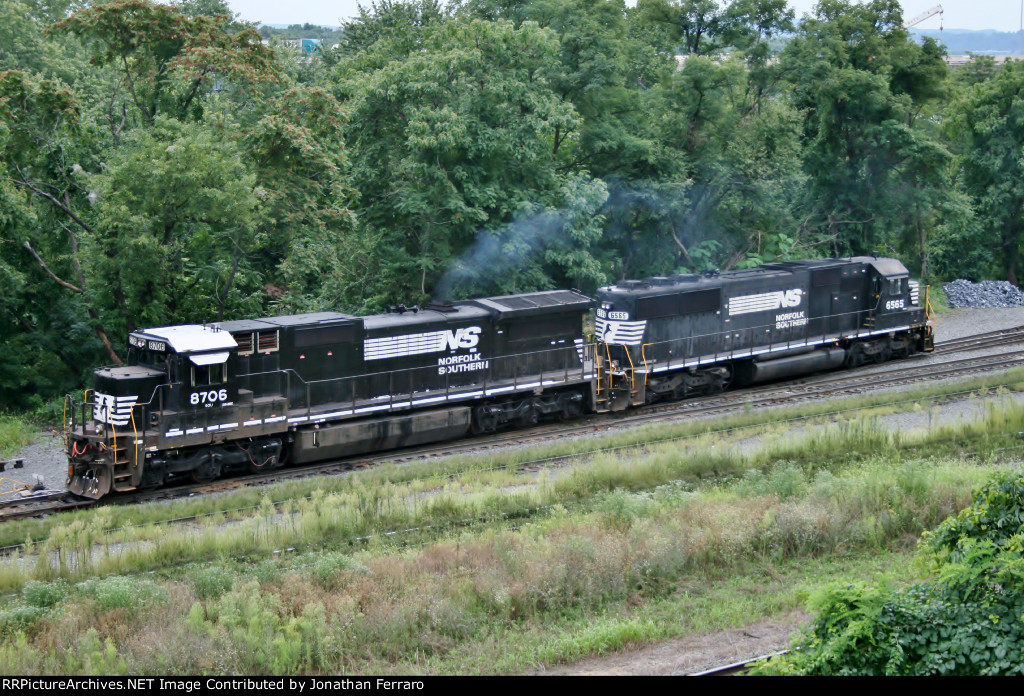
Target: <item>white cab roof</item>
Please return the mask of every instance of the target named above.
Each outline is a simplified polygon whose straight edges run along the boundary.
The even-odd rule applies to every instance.
[[[159,340],[164,341],[176,352],[180,353],[232,349],[237,348],[237,343],[230,333],[215,326],[207,325],[182,325],[138,330],[132,334],[151,340]]]

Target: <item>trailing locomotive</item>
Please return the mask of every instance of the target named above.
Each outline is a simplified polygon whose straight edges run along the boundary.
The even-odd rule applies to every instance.
[[[858,257],[851,258],[773,263],[746,270],[650,278],[644,281],[624,281],[599,290],[596,324],[598,356],[598,404],[616,410],[670,398],[721,391],[731,384],[744,385],[846,366],[851,367],[934,349],[933,331],[918,286],[900,261],[888,258]]]
[[[798,374],[933,350],[932,329],[917,286],[899,260],[858,257],[849,259],[776,263],[749,270],[624,281],[598,291],[595,343],[584,342],[582,326],[595,301],[574,291],[562,290],[477,299],[365,317],[330,312],[139,330],[129,335],[127,366],[97,369],[93,388],[73,410],[68,437],[68,490],[87,497],[157,486],[174,479],[212,480],[228,469],[270,470],[281,466],[418,444],[536,423],[541,416],[577,417],[586,412],[604,412]]]

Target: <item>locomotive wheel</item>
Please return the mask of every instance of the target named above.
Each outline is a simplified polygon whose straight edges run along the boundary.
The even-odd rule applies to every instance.
[[[877,365],[887,361],[891,358],[892,354],[891,348],[887,347],[880,351],[874,357],[874,361]]]
[[[539,415],[536,409],[530,406],[523,414],[516,418],[515,425],[520,428],[526,428],[535,426],[539,421]]]
[[[219,477],[221,473],[221,466],[214,457],[209,457],[204,463],[190,472],[190,478],[195,483],[207,483],[211,482]]]
[[[732,385],[732,377],[733,379],[732,369],[728,366],[723,368],[726,373],[722,378],[719,383],[718,387],[719,391],[725,391],[729,389]]]
[[[492,416],[481,414],[475,409],[470,421],[470,433],[473,435],[479,435],[496,431],[496,425]]]
[[[571,403],[562,410],[558,412],[557,419],[561,422],[572,421],[582,416],[583,411],[582,406],[578,403]]]
[[[861,366],[865,361],[865,357],[863,345],[855,342],[848,350],[847,356],[845,361],[846,367],[855,368]]]

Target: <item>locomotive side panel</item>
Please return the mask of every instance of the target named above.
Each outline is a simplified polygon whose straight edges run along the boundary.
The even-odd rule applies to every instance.
[[[76,410],[68,440],[69,490],[92,498],[140,487],[157,486],[174,477],[211,480],[228,468],[268,469],[283,465],[289,457],[302,462],[457,437],[471,429],[490,430],[509,423],[529,424],[545,413],[580,414],[591,381],[585,367],[581,320],[593,301],[573,291],[557,291],[455,303],[442,309],[359,318],[331,312],[226,322],[217,326],[166,327],[133,333],[134,349],[128,357],[141,364],[97,371],[93,402]]]

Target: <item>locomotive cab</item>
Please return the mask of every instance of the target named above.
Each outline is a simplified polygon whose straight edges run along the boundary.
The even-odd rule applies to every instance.
[[[894,259],[867,257],[861,257],[870,271],[870,295],[875,301],[866,323],[877,331],[887,329],[897,332],[903,331],[909,326],[921,327],[916,344],[905,346],[909,350],[931,351],[934,347],[933,328],[930,322],[930,312],[926,298],[922,298],[920,284],[911,279],[905,265]]]
[[[230,378],[231,357],[237,352],[237,344],[230,334],[215,327],[190,325],[149,329],[133,332],[128,338],[127,365],[101,368],[94,372],[93,389],[87,392],[80,409],[73,408],[68,444],[69,465],[67,487],[71,492],[96,499],[114,490],[129,490],[146,485],[158,485],[173,468],[162,461],[151,466],[147,453],[157,449],[166,435],[168,418],[187,419],[191,424],[219,419],[209,412],[231,407],[237,395],[237,387]]]

